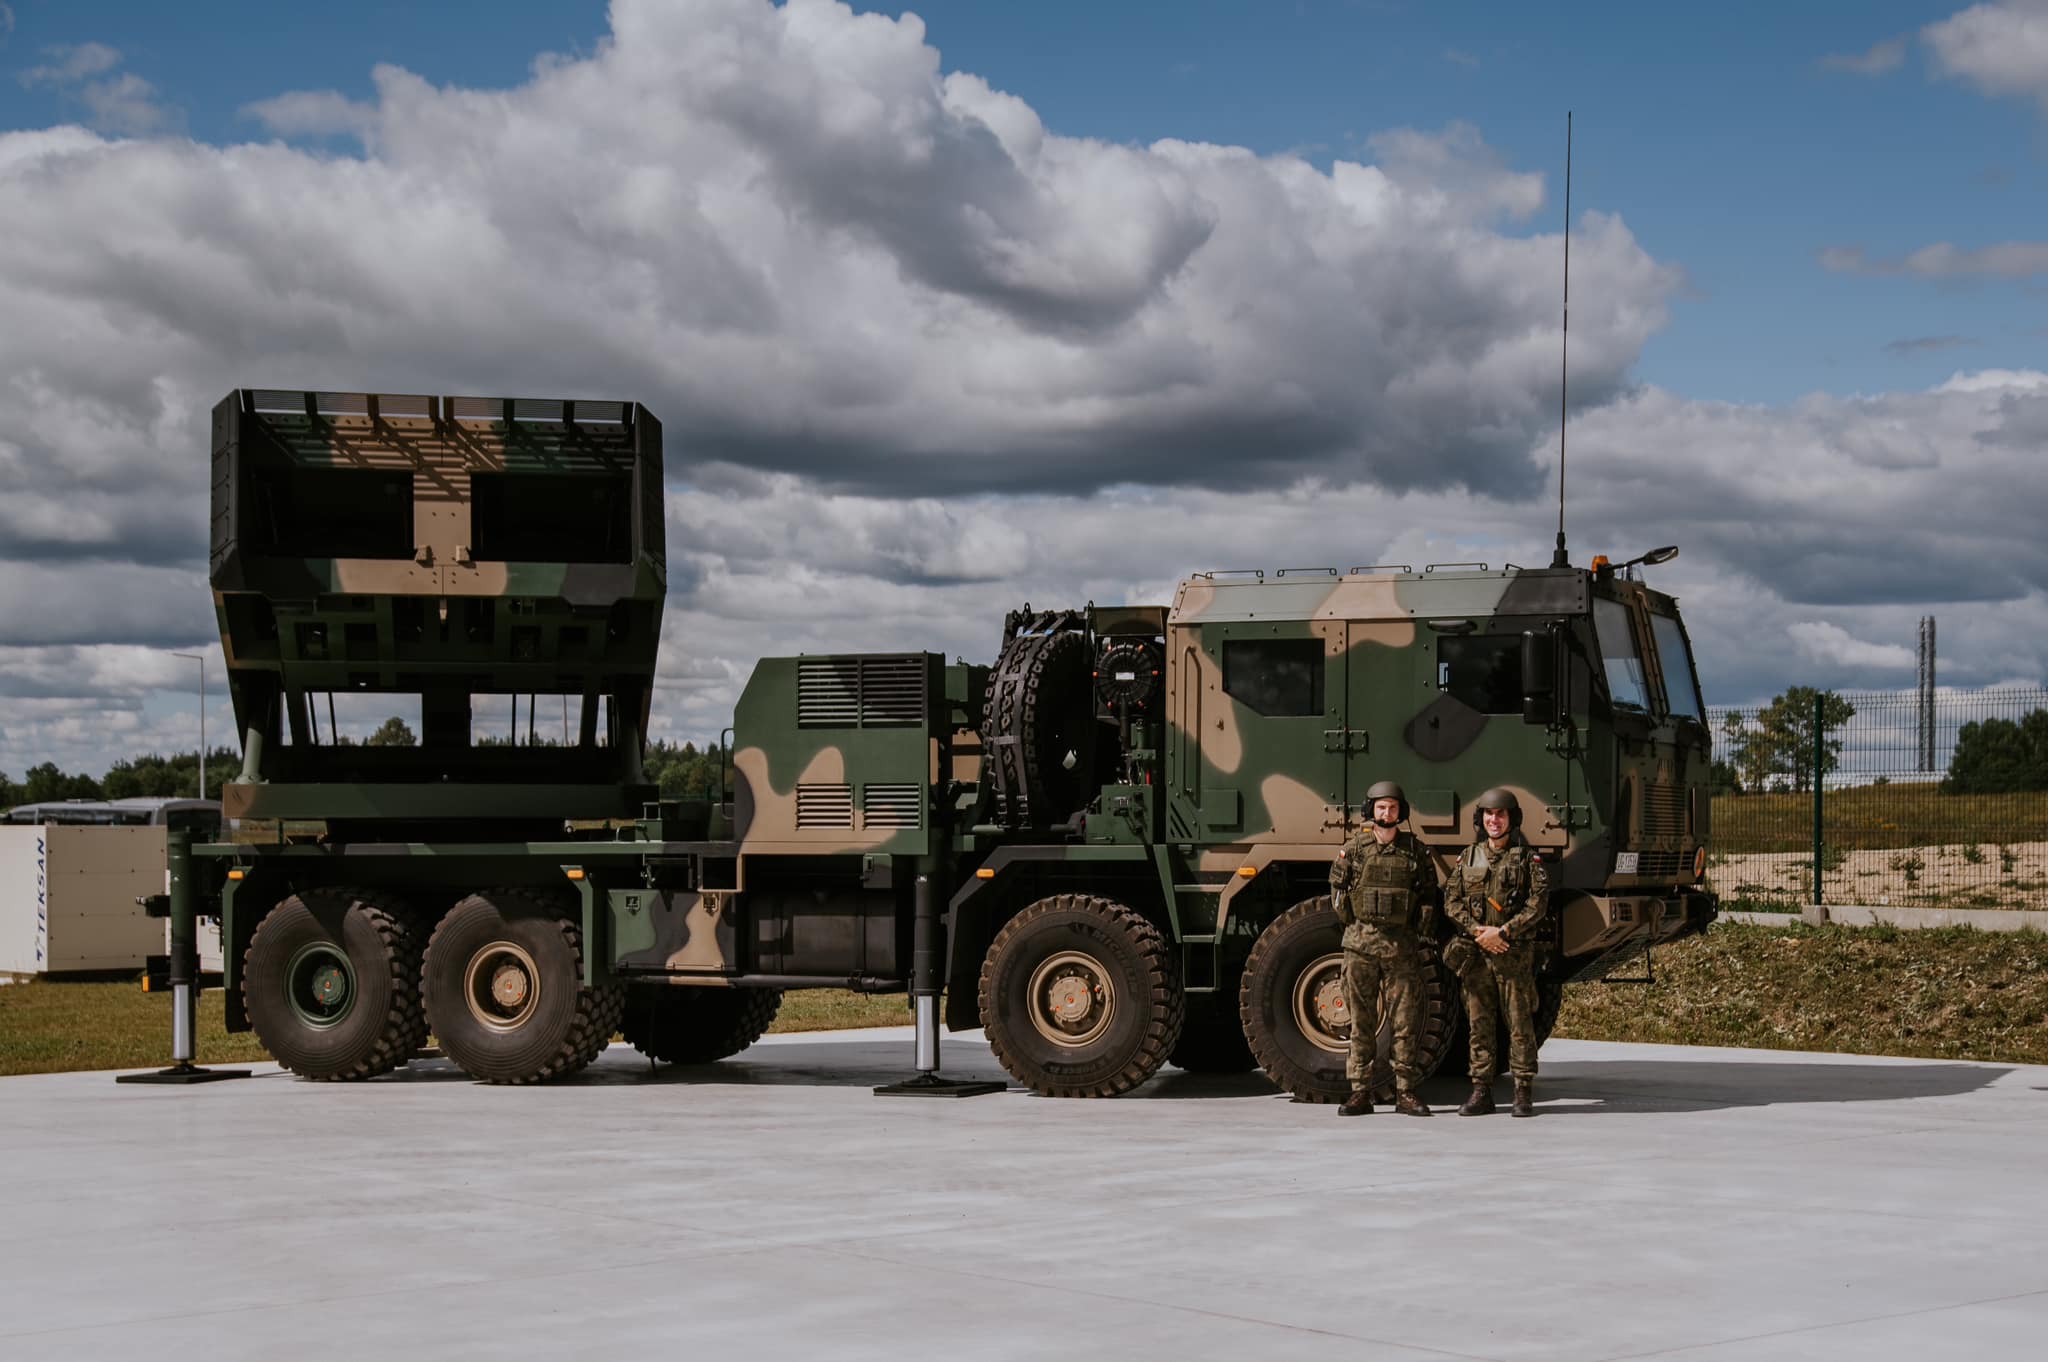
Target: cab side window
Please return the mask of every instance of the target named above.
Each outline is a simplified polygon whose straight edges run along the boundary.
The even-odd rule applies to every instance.
[[[1445,636],[1437,640],[1438,688],[1483,714],[1521,714],[1520,635]]]
[[[1320,716],[1325,713],[1324,678],[1326,669],[1323,642],[1317,638],[1226,640],[1222,645],[1223,689],[1227,694],[1262,716]]]

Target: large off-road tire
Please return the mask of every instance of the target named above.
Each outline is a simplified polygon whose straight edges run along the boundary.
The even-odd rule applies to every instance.
[[[388,1072],[409,1059],[426,1033],[418,990],[421,950],[417,931],[402,906],[372,890],[332,887],[306,890],[283,900],[259,922],[244,956],[241,987],[250,1024],[266,1050],[290,1071],[317,1080],[360,1080]]]
[[[559,1077],[583,1068],[604,1049],[620,1020],[624,992],[618,985],[583,986],[581,934],[568,902],[530,889],[493,889],[464,898],[439,922],[427,947],[420,977],[427,1015],[444,1054],[476,1079],[497,1084],[531,1083]]]
[[[768,988],[731,988],[663,985],[627,989],[620,1030],[625,1040],[653,1060],[680,1065],[708,1064],[738,1054],[761,1037],[775,1018],[783,998],[783,990]]]
[[[1181,1035],[1168,1060],[1185,1071],[1199,1073],[1244,1073],[1259,1066],[1245,1035],[1239,1009],[1238,989],[1235,985],[1207,994],[1189,994],[1186,999],[1186,1015]]]
[[[1325,894],[1296,904],[1268,925],[1253,946],[1240,988],[1240,1012],[1245,1033],[1257,1062],[1275,1084],[1306,1102],[1340,1101],[1351,1089],[1345,1073],[1350,1021],[1342,993],[1342,930],[1331,897]],[[1424,991],[1417,1064],[1425,1077],[1434,1072],[1450,1053],[1463,1009],[1457,981],[1430,946],[1422,964]]]
[[[995,1056],[1018,1082],[1045,1096],[1110,1097],[1129,1091],[1150,1078],[1173,1050],[1184,1024],[1184,1001],[1172,952],[1156,926],[1134,910],[1110,899],[1067,893],[1036,901],[1006,923],[985,956],[979,979],[980,1016]]]

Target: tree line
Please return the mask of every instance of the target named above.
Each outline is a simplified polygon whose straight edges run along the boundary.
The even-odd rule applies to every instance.
[[[1857,710],[1847,697],[1809,687],[1791,687],[1752,715],[1732,711],[1723,717],[1720,732],[1722,756],[1712,763],[1711,780],[1713,794],[1726,795],[1782,790],[1809,792],[1815,772],[1815,710],[1818,701],[1821,724],[1819,770],[1822,777],[1838,768],[1843,747],[1842,732]],[[2048,709],[2037,709],[2017,720],[1991,718],[1962,724],[1941,787],[1942,793],[1979,794],[2048,791]]]
[[[195,797],[200,793],[198,750],[166,755],[152,753],[121,759],[100,776],[65,771],[52,761],[29,768],[19,783],[0,770],[0,809],[22,804],[80,799],[107,800],[140,797]],[[643,765],[648,782],[658,786],[661,797],[672,799],[718,798],[730,759],[726,746],[717,742],[700,749],[695,743],[648,742]],[[240,770],[240,753],[220,746],[209,751],[206,763],[206,796],[218,798],[220,785]],[[412,746],[417,741],[409,725],[393,716],[363,742],[367,746]],[[505,745],[511,739],[485,737],[479,746]],[[341,746],[353,741],[343,736]]]

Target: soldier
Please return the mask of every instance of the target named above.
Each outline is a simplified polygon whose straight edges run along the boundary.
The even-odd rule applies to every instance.
[[[1419,928],[1436,895],[1437,878],[1429,855],[1411,833],[1400,829],[1409,812],[1405,794],[1397,782],[1380,781],[1366,791],[1370,824],[1347,840],[1332,865],[1330,881],[1338,917],[1343,924],[1343,988],[1351,1025],[1346,1072],[1353,1091],[1337,1110],[1345,1117],[1372,1112],[1371,1081],[1382,1001],[1393,1022],[1392,1064],[1396,1089],[1395,1110],[1406,1115],[1429,1117],[1430,1110],[1414,1092],[1420,1076],[1417,1059],[1423,988]]]
[[[1458,1113],[1470,1117],[1495,1111],[1491,1088],[1497,1065],[1495,1040],[1501,1012],[1505,1009],[1510,1033],[1509,1062],[1514,1084],[1513,1116],[1533,1116],[1533,1082],[1537,1069],[1535,937],[1547,908],[1549,874],[1520,831],[1520,803],[1512,792],[1496,786],[1475,800],[1475,842],[1462,852],[1446,886],[1445,909],[1457,932],[1445,949],[1445,961],[1460,977],[1469,1022],[1472,1092]]]

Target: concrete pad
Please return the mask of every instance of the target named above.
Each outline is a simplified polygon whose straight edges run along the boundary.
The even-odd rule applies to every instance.
[[[1050,1101],[1018,1091],[959,1101],[877,1099],[868,1090],[908,1067],[909,1030],[775,1036],[725,1065],[656,1071],[621,1046],[576,1080],[535,1090],[483,1088],[439,1060],[363,1085],[306,1084],[265,1065],[251,1081],[185,1089],[117,1087],[105,1073],[0,1078],[0,1358],[75,1358],[630,1357],[738,1350],[755,1357],[1036,1359],[1057,1353],[1175,1359],[1369,1358],[2038,1358],[2048,1334],[2048,1160],[2040,1159],[2048,1068],[1557,1041],[1544,1048],[1540,1120],[1365,1117],[1289,1102],[1259,1078],[1166,1074],[1116,1102]],[[1001,1077],[980,1038],[946,1038],[950,1077]],[[1465,1085],[1438,1079],[1426,1096],[1448,1107]]]

